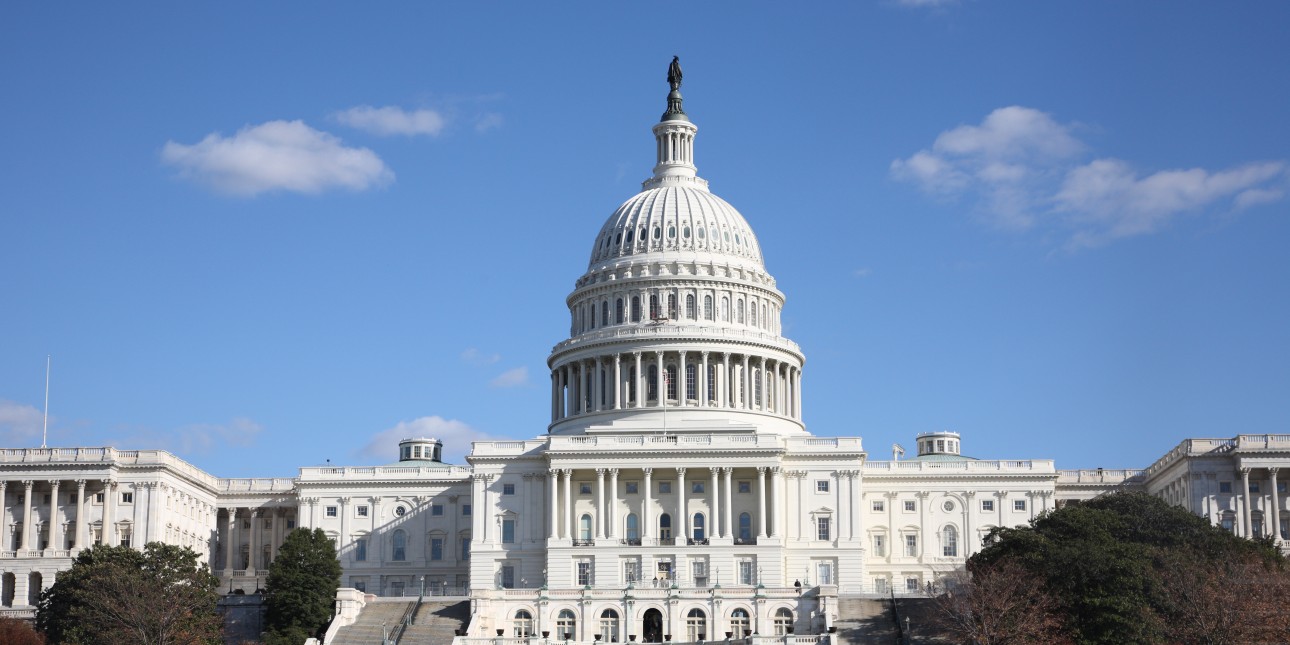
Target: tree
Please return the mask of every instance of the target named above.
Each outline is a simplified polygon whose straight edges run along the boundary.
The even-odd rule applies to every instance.
[[[279,643],[297,645],[310,637],[320,637],[332,618],[336,592],[340,585],[341,569],[332,540],[320,529],[311,530],[299,528],[289,534],[271,564],[266,589],[266,645],[275,645]]]
[[[1249,554],[1215,562],[1208,562],[1185,553],[1169,554],[1162,564],[1163,608],[1168,618],[1166,632],[1171,642],[1217,645],[1237,645],[1245,643],[1275,643],[1290,642],[1290,614],[1284,610],[1290,603],[1290,575],[1282,568]]]
[[[1270,541],[1240,539],[1181,508],[1172,506],[1157,498],[1141,493],[1119,493],[1072,505],[1036,517],[1028,527],[994,529],[987,540],[992,543],[971,559],[970,567],[990,567],[1006,562],[1017,564],[1043,581],[1043,587],[1057,602],[1072,636],[1078,643],[1157,643],[1166,640],[1174,628],[1179,607],[1171,597],[1182,586],[1199,583],[1210,569],[1215,576],[1235,574],[1223,567],[1243,561],[1257,562],[1280,572],[1285,562]]]
[[[131,642],[143,645],[215,645],[222,642],[222,619],[216,612],[218,581],[200,561],[198,554],[189,548],[155,542],[146,544],[142,552],[123,546],[96,546],[80,553],[69,570],[58,577],[55,583],[42,593],[37,609],[37,626],[52,643],[90,645]]]
[[[947,592],[935,598],[933,620],[939,629],[962,642],[977,645],[1024,645],[1035,644],[1060,645],[1071,641],[1064,635],[1063,620],[1057,601],[1042,588],[1042,580],[1016,563],[1005,561],[991,566],[975,566],[971,572],[959,571],[944,578]]]
[[[25,621],[13,618],[0,618],[0,642],[9,645],[45,645],[46,640]]]

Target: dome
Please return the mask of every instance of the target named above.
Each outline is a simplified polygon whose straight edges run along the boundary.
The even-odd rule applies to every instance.
[[[590,257],[592,268],[598,264],[653,254],[679,253],[681,257],[691,258],[695,255],[724,256],[713,260],[751,262],[758,268],[764,268],[759,244],[743,216],[730,204],[703,188],[690,185],[664,185],[645,190],[630,198],[615,210],[597,235]]]

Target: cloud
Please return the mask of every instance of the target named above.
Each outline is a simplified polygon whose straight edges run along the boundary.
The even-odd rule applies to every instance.
[[[507,370],[496,377],[489,383],[491,387],[501,388],[516,387],[528,384],[528,372],[527,367],[522,366]]]
[[[502,115],[497,113],[485,113],[476,118],[475,125],[475,130],[479,133],[484,133],[501,127],[504,123],[504,119]]]
[[[370,461],[393,462],[398,459],[398,442],[405,438],[424,437],[438,438],[444,445],[444,462],[449,463],[464,463],[464,457],[469,451],[473,441],[490,441],[498,438],[479,431],[462,421],[434,416],[427,416],[408,421],[401,421],[393,427],[376,433],[356,455]]]
[[[471,365],[482,366],[494,364],[500,360],[500,355],[496,353],[486,353],[482,352],[476,348],[472,347],[463,351],[460,356],[462,361]]]
[[[41,435],[43,424],[43,413],[33,406],[21,404],[8,400],[0,399],[0,442],[8,446],[36,445]]]
[[[1109,157],[1085,161],[1090,148],[1075,136],[1076,125],[1059,123],[1049,114],[1022,105],[995,109],[978,125],[961,125],[938,135],[931,147],[890,163],[893,178],[912,183],[939,199],[974,198],[977,211],[998,227],[1018,231],[1040,228],[1059,230],[1070,248],[1097,246],[1117,239],[1156,232],[1180,215],[1226,204],[1237,210],[1283,199],[1290,179],[1287,163],[1280,161],[1250,163],[1220,171],[1202,169],[1164,170],[1144,175],[1126,161]]]
[[[909,7],[916,7],[920,8],[945,6],[953,4],[957,4],[958,0],[896,0],[898,5]]]
[[[110,439],[107,445],[144,447],[165,450],[181,455],[195,455],[208,454],[227,447],[242,448],[253,445],[256,439],[263,430],[263,426],[249,418],[237,417],[227,423],[217,424],[208,423],[190,424],[167,431],[161,432],[145,429],[135,428],[121,439]]]
[[[853,273],[855,278],[861,279],[869,277],[872,273],[871,269],[867,267],[855,269]]]
[[[388,184],[394,180],[394,174],[376,154],[369,149],[347,147],[335,136],[312,128],[301,121],[284,121],[278,120],[243,128],[229,138],[213,132],[196,144],[188,145],[167,141],[161,153],[163,162],[179,169],[181,176],[201,182],[222,193],[248,197],[276,190],[313,194],[332,188],[342,188],[357,191]]]
[[[428,109],[406,110],[395,106],[375,107],[364,105],[351,108],[334,114],[333,118],[342,124],[380,136],[389,136],[393,135],[414,136],[418,135],[437,136],[442,132],[446,124],[446,119],[441,113]]]

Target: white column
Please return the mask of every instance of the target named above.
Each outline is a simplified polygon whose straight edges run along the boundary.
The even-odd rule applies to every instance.
[[[280,531],[279,514],[278,509],[270,509],[272,524],[270,543],[269,560],[265,567],[270,564],[276,556],[276,552],[280,542]],[[378,517],[377,513],[373,511],[373,522]]]
[[[549,539],[554,540],[559,538],[559,526],[560,522],[559,509],[559,470],[555,469],[548,470],[549,488],[549,500],[550,520]]]
[[[610,478],[610,487],[609,506],[606,513],[607,523],[607,537],[611,538],[616,538],[618,534],[617,530],[619,523],[617,519],[618,503],[618,495],[617,497],[619,468],[609,468]]]
[[[51,493],[50,516],[49,549],[56,550],[60,550],[63,548],[62,541],[62,524],[59,517],[59,496],[60,480],[50,480]]]
[[[664,358],[664,352],[660,351],[656,353],[657,366],[656,375],[656,384],[658,404],[659,407],[664,407],[667,401],[666,384],[666,374]]]
[[[651,533],[650,529],[652,524],[651,512],[652,488],[652,468],[647,467],[642,469],[643,475],[643,484],[644,490],[642,494],[641,507],[641,530],[642,544],[647,544],[647,539]]]
[[[226,535],[225,539],[226,555],[224,565],[225,576],[230,577],[233,575],[234,563],[234,532],[236,521],[236,508],[229,508],[227,513],[226,522]]]
[[[161,492],[162,490],[160,482],[153,482],[149,488],[148,511],[148,541],[160,541],[162,538],[162,530],[163,524],[161,510]]]
[[[615,353],[614,356],[613,397],[611,403],[611,409],[617,410],[622,408],[623,381],[621,371],[621,354]]]
[[[551,388],[550,396],[551,412],[551,422],[553,423],[558,420],[558,411],[557,394],[558,390],[557,373],[555,369],[550,372]]]
[[[742,378],[743,386],[742,399],[740,408],[746,410],[753,410],[753,404],[752,379],[750,365],[750,356],[745,353],[743,363],[743,374]]]
[[[1244,519],[1243,523],[1244,529],[1243,537],[1250,538],[1254,537],[1252,531],[1251,504],[1249,497],[1250,485],[1250,468],[1241,468],[1240,472],[1242,476],[1243,487],[1241,493],[1243,503]]]
[[[685,406],[688,401],[688,386],[686,356],[687,351],[679,351],[677,381],[676,385],[677,389],[677,406]],[[696,399],[698,393],[696,390]]]
[[[641,352],[633,352],[635,363],[635,373],[633,381],[633,388],[636,394],[634,404],[635,408],[642,408],[645,395],[643,387],[643,365]]]
[[[603,362],[601,357],[598,356],[593,359],[592,385],[593,399],[591,409],[595,411],[602,411],[602,405],[604,384],[603,377]]]
[[[1282,537],[1280,532],[1279,509],[1279,499],[1277,479],[1279,468],[1269,468],[1270,482],[1271,486],[1272,516],[1272,523],[1271,534],[1278,543],[1282,541]]]
[[[709,379],[708,352],[705,351],[701,353],[701,364],[697,378],[697,382],[698,392],[696,392],[700,407],[707,407],[709,403],[708,393],[710,388]]]
[[[690,534],[688,527],[689,526],[688,515],[686,508],[685,483],[685,468],[676,468],[678,501],[677,506],[677,517],[673,524],[675,530],[680,532],[684,538],[679,544],[686,544]],[[678,561],[677,566],[681,565]]]
[[[722,538],[729,538],[733,537],[734,531],[734,526],[732,522],[732,467],[724,467],[721,469],[724,476],[724,485],[723,489],[724,497],[724,530],[722,534]]]
[[[794,413],[794,417],[800,419],[802,416],[801,383],[802,373],[800,369],[795,368],[794,373],[794,400],[795,406]]]
[[[255,575],[255,573],[260,567],[259,557],[263,541],[262,519],[263,515],[263,510],[259,508],[251,509],[251,526],[250,537],[251,539],[248,550],[248,575]],[[347,537],[343,534],[340,538],[338,547],[342,546],[347,542]]]
[[[573,497],[572,484],[573,469],[563,469],[563,474],[565,494],[564,499],[564,531],[566,539],[573,539],[574,535],[572,525],[572,499]]]
[[[605,523],[604,519],[605,499],[604,491],[605,485],[605,469],[601,468],[596,468],[597,484],[597,488],[595,500],[595,506],[596,510],[594,514],[595,530],[595,539],[603,539],[605,535],[604,527]]]
[[[766,468],[760,465],[757,469],[758,499],[758,538],[763,539],[767,537],[767,516],[765,474]]]
[[[845,497],[846,493],[846,471],[835,471],[835,481],[836,495],[838,510],[836,532],[832,537],[841,543],[842,539],[846,537],[846,529],[849,523],[848,508],[848,503]]]
[[[31,503],[32,491],[34,484],[33,480],[23,480],[23,484],[25,488],[24,499],[24,510],[22,531],[20,537],[20,542],[19,551],[25,551],[29,549],[29,537],[31,533],[32,517],[32,507]],[[19,553],[17,557],[24,557],[23,553]]]
[[[783,467],[777,466],[772,468],[773,487],[772,496],[773,523],[770,529],[770,536],[781,537],[786,530],[786,523],[783,512],[783,504],[786,497],[785,474]]]
[[[721,526],[719,476],[719,471],[717,467],[710,467],[711,499],[711,511],[709,514],[709,535],[712,537],[723,537],[724,533],[720,530]]]
[[[5,551],[9,549],[9,544],[7,540],[8,514],[6,500],[7,480],[0,479],[0,551]],[[78,522],[80,516],[78,513]]]

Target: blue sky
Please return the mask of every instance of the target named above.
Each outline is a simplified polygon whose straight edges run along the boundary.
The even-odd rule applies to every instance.
[[[549,418],[545,355],[569,331],[564,299],[584,269],[595,233],[614,208],[637,191],[654,161],[650,128],[664,109],[666,63],[681,55],[700,174],[750,221],[787,301],[784,329],[807,353],[804,400],[808,428],[818,435],[862,436],[873,460],[925,430],[961,431],[966,453],[985,458],[1056,458],[1059,467],[1144,467],[1185,437],[1290,431],[1290,201],[1289,3],[900,1],[857,3],[439,3],[368,5],[329,3],[62,5],[16,2],[0,8],[0,362],[0,445],[39,446],[45,355],[53,354],[50,444],[169,449],[218,476],[291,476],[300,465],[393,462],[392,437],[438,433],[458,463],[470,438],[540,436]]]

